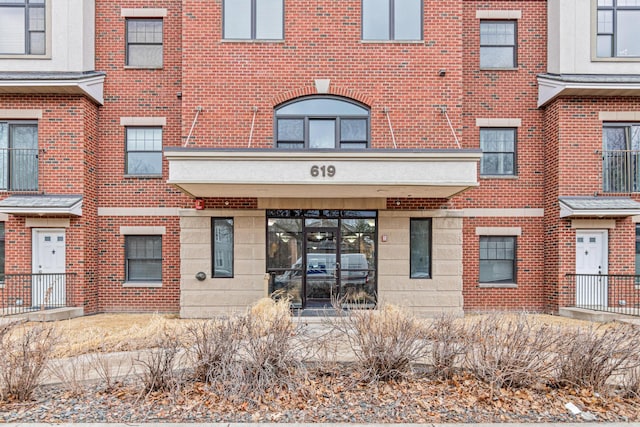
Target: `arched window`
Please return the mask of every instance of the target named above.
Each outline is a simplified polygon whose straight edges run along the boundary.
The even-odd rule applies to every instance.
[[[335,97],[309,97],[296,100],[282,105],[275,110],[275,143],[277,148],[290,149],[366,149],[369,145],[369,109],[355,102]]]

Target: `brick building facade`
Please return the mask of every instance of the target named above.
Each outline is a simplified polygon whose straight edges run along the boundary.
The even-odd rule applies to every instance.
[[[425,316],[442,311],[517,309],[551,312],[575,303],[631,305],[638,299],[634,284],[623,297],[611,298],[612,281],[602,279],[588,285],[567,274],[632,275],[636,273],[636,221],[640,216],[639,190],[640,116],[640,53],[632,42],[640,6],[621,0],[560,1],[358,0],[304,2],[295,0],[90,0],[18,0],[0,5],[0,214],[5,284],[0,289],[2,308],[59,305],[82,307],[86,313],[122,311],[178,312],[184,317],[203,317],[244,308],[262,296],[288,297],[296,308],[322,307],[331,302],[371,307],[381,302],[397,303]]]

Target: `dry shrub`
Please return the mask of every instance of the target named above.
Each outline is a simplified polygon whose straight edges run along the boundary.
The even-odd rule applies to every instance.
[[[622,389],[625,396],[631,398],[640,398],[640,367],[636,366],[637,367],[629,368],[625,373],[622,382]]]
[[[177,364],[179,354],[182,349],[182,344],[175,330],[170,328],[164,328],[153,337],[150,342],[150,347],[142,351],[139,356],[134,362],[142,368],[139,376],[143,385],[143,392],[148,393],[159,391],[176,391],[180,383],[179,379],[174,370]]]
[[[431,342],[431,362],[434,369],[434,373],[438,378],[451,379],[455,371],[460,365],[461,360],[467,350],[466,333],[463,323],[450,313],[443,313],[434,319],[428,331],[428,336]]]
[[[210,383],[217,381],[225,381],[236,371],[237,357],[243,336],[243,322],[235,316],[227,318],[218,318],[205,321],[192,323],[186,327],[186,334],[190,338],[191,344],[187,351],[192,361],[194,378],[199,381]]]
[[[243,366],[243,385],[255,393],[260,393],[275,387],[282,387],[295,388],[304,381],[300,378],[304,373],[304,365],[302,361],[304,354],[298,340],[294,340],[295,335],[299,331],[291,316],[289,308],[289,301],[285,299],[275,301],[267,297],[255,304],[243,319],[245,336],[241,351],[243,355],[240,359]]]
[[[355,356],[358,361],[357,366],[363,380],[372,381],[386,381],[398,379],[407,376],[413,372],[413,367],[417,361],[425,357],[428,351],[428,342],[425,338],[425,329],[413,316],[393,305],[383,305],[377,310],[355,310],[343,317],[336,324],[344,333]]]
[[[489,384],[496,390],[502,387],[511,387],[515,388],[529,386],[538,382],[551,379],[557,362],[554,351],[561,336],[556,329],[547,325],[536,325],[532,323],[526,314],[508,315],[494,313],[481,318],[468,328],[468,349],[465,356],[465,366],[479,379]]]
[[[105,391],[111,391],[115,389],[118,383],[120,378],[126,378],[131,372],[132,368],[129,357],[118,354],[98,352],[86,355],[89,365],[103,382]]]
[[[558,380],[559,384],[591,388],[595,390],[602,390],[609,379],[614,375],[623,374],[639,365],[636,353],[640,344],[640,331],[632,326],[620,324],[612,326],[606,325],[595,328],[578,328],[565,334],[560,352]]]
[[[61,386],[68,391],[71,395],[79,397],[83,395],[85,391],[84,383],[88,380],[89,376],[90,368],[89,360],[87,356],[84,355],[72,358],[54,359],[50,360],[47,367],[47,371],[60,382]]]
[[[52,327],[42,324],[28,327],[24,330],[18,330],[12,326],[4,328],[0,336],[0,399],[12,399],[23,401],[30,399],[34,391],[40,384],[41,377],[51,354],[57,342],[57,335]]]

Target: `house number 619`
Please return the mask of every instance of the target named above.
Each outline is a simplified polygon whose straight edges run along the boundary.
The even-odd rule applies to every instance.
[[[313,165],[310,170],[310,175],[313,177],[334,177],[336,173],[336,169],[334,165],[323,165],[319,166],[317,165]]]

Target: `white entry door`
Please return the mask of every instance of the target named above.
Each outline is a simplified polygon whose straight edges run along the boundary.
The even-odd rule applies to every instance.
[[[32,307],[64,306],[66,299],[66,285],[65,280],[66,258],[66,237],[64,229],[33,229],[32,272],[34,274],[32,282]]]
[[[576,230],[576,274],[578,275],[576,279],[576,305],[581,306],[607,306],[607,281],[608,251],[607,247],[608,233],[606,230]]]

